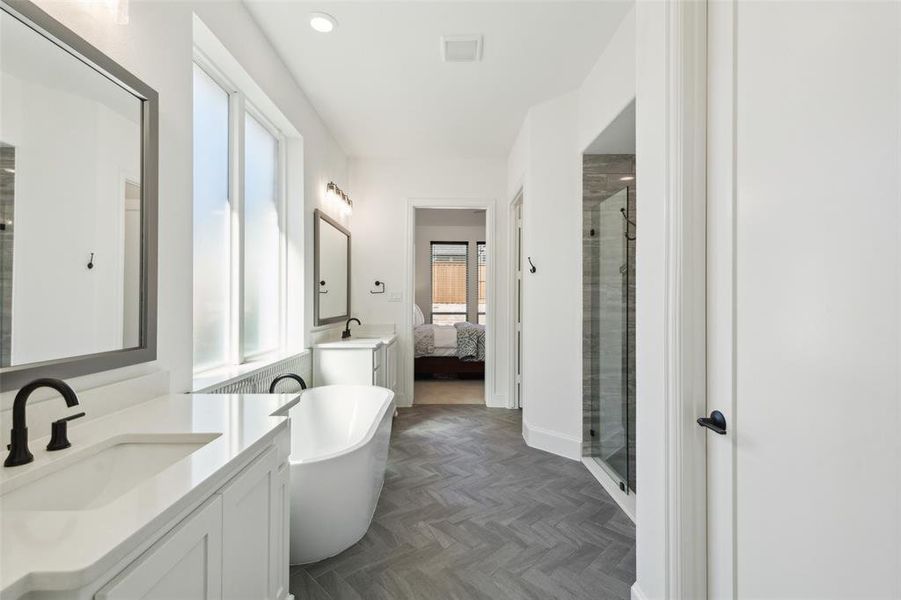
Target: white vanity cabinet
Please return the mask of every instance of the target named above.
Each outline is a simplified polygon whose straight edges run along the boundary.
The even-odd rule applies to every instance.
[[[396,392],[397,384],[397,336],[391,336],[387,338],[353,340],[323,343],[315,346],[313,358],[314,382],[315,386],[342,384],[375,385],[388,388]]]
[[[122,560],[117,567],[91,584],[66,592],[33,592],[28,599],[159,600],[187,599],[196,600],[284,600],[289,598],[289,535],[290,493],[288,459],[290,451],[289,431],[285,429],[248,464],[239,470],[223,477],[219,485],[200,506],[186,516],[150,535],[147,542]]]
[[[300,399],[297,394],[168,394],[81,424],[72,431],[73,447],[57,454],[36,450],[34,463],[0,475],[0,600],[285,600],[289,599],[290,423],[288,412]]]
[[[188,598],[200,600],[212,600],[222,598],[222,575],[223,571],[222,554],[222,497],[216,496],[187,517],[163,538],[143,554],[94,596],[95,600],[170,600],[174,598]]]
[[[170,600],[175,599],[222,600],[282,600],[288,597],[289,565],[288,543],[289,495],[288,469],[289,437],[281,433],[276,441],[231,479],[203,505],[180,522],[94,595],[94,600]]]

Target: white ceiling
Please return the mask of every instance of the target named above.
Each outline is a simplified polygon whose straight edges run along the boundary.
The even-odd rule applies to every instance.
[[[465,158],[506,157],[529,107],[578,87],[596,61],[631,4],[630,0],[515,2],[387,2],[297,1],[243,0],[345,151],[352,157],[404,158],[421,156]],[[444,63],[441,59],[441,36],[448,34],[484,34],[483,61],[475,63]],[[338,20],[339,27],[329,35],[315,32],[307,25],[310,11],[326,11]]]

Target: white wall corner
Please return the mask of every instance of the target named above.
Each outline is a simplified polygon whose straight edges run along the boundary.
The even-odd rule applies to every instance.
[[[648,600],[647,596],[642,592],[637,581],[631,588],[631,600]]]
[[[500,393],[494,395],[486,394],[486,406],[489,408],[511,408],[508,404],[505,394]]]
[[[531,426],[523,419],[523,439],[529,447],[545,451],[568,459],[581,461],[581,440],[553,431],[537,427]]]

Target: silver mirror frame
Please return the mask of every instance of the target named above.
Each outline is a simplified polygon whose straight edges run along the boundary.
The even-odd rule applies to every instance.
[[[314,296],[314,325],[319,326],[344,321],[350,317],[351,309],[351,235],[350,231],[320,210],[315,208],[314,213],[314,279],[312,288]],[[347,312],[343,315],[323,319],[319,318],[320,300],[319,288],[320,274],[320,227],[323,220],[347,236]]]
[[[156,360],[157,350],[158,231],[158,121],[159,101],[157,92],[113,60],[31,2],[24,0],[0,0],[0,9],[19,21],[135,96],[142,102],[141,213],[142,223],[141,266],[141,306],[140,343],[138,347],[64,358],[4,368],[0,371],[0,392],[17,389],[31,380],[42,377],[70,378]]]

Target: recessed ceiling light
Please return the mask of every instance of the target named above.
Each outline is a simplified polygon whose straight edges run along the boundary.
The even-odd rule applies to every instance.
[[[337,22],[335,18],[328,14],[323,12],[312,12],[310,15],[310,26],[316,31],[322,33],[328,33],[334,30],[337,26]]]

